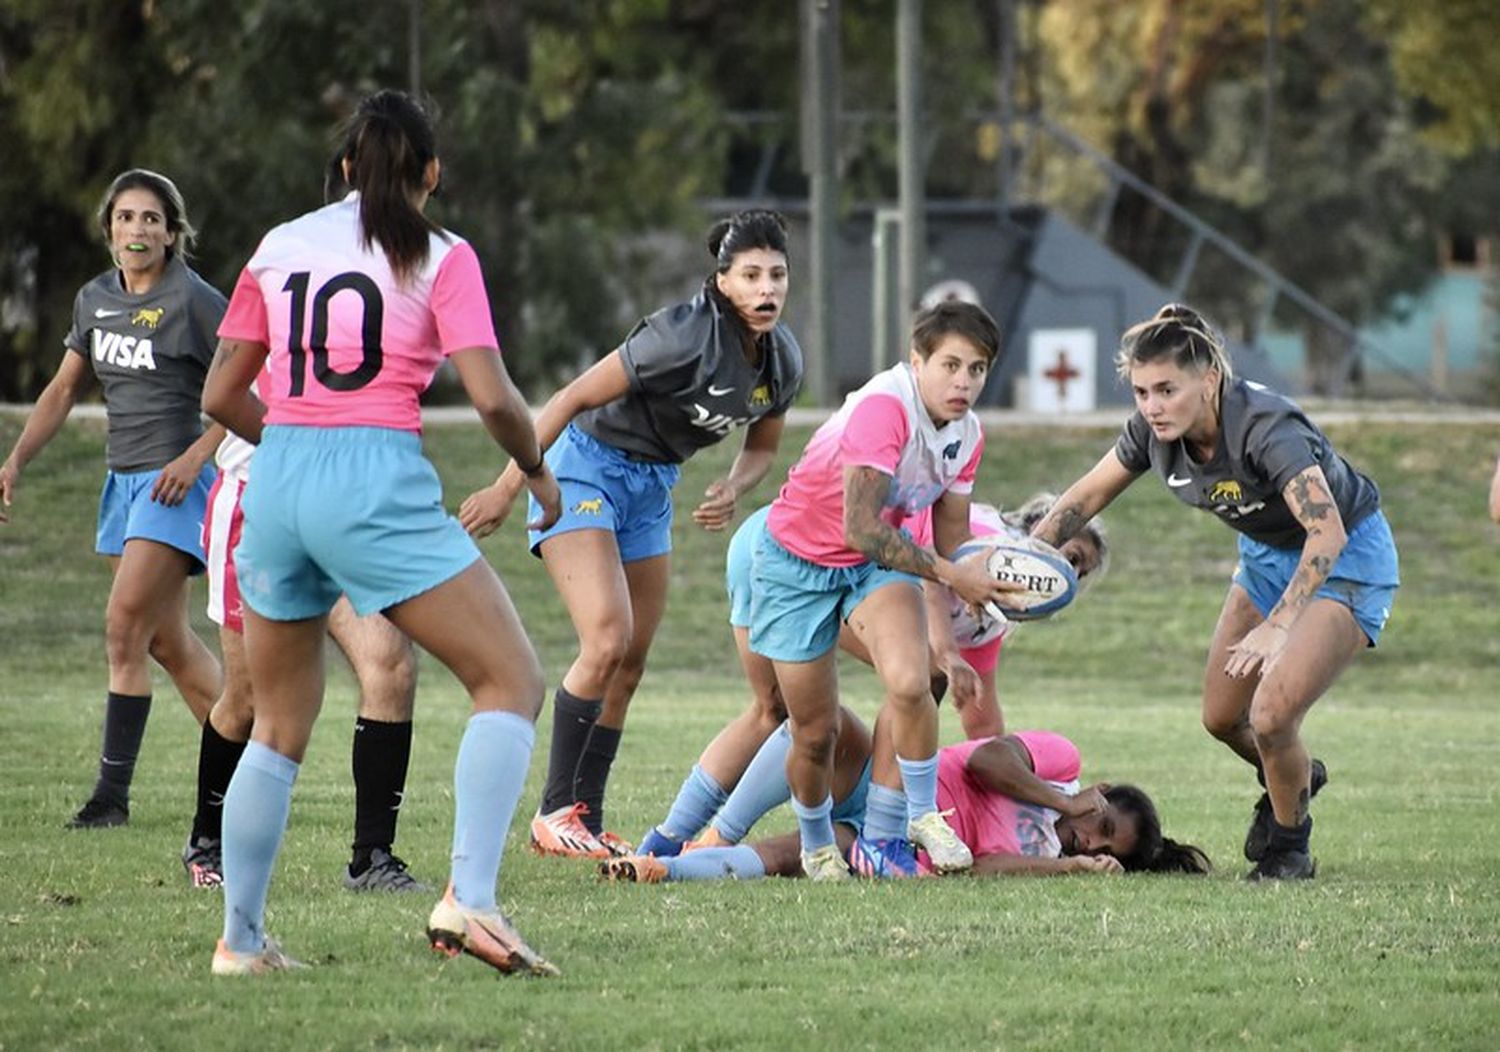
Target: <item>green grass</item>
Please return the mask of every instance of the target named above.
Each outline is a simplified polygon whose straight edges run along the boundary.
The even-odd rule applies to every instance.
[[[247,984],[211,980],[206,965],[221,922],[219,896],[186,888],[177,859],[192,806],[197,730],[163,676],[138,773],[131,826],[98,834],[64,833],[60,825],[92,785],[105,674],[100,632],[109,571],[90,551],[102,456],[99,426],[71,423],[26,474],[12,518],[0,537],[0,1048],[693,1048],[758,1047],[1491,1049],[1500,1046],[1500,810],[1497,806],[1500,532],[1484,516],[1484,497],[1500,427],[1358,425],[1333,429],[1336,443],[1381,483],[1402,552],[1404,584],[1382,648],[1364,656],[1308,718],[1305,734],[1333,779],[1315,807],[1320,878],[1306,887],[1245,887],[1238,849],[1256,790],[1247,770],[1199,728],[1196,697],[1202,657],[1233,560],[1233,536],[1146,479],[1107,513],[1116,552],[1111,576],[1064,617],[1019,632],[1000,674],[1009,725],[1056,728],[1081,744],[1087,779],[1135,780],[1155,796],[1170,835],[1202,845],[1221,866],[1214,877],[922,882],[830,888],[801,882],[625,888],[597,885],[589,865],[532,858],[519,823],[510,841],[500,892],[526,934],[565,970],[559,982],[501,980],[471,960],[440,964],[420,937],[428,898],[353,898],[337,882],[352,824],[347,750],[355,700],[351,676],[332,659],[329,698],[298,788],[271,899],[269,925],[314,971]],[[701,746],[744,702],[721,596],[723,537],[704,534],[679,515],[672,598],[611,784],[610,825],[633,837],[660,815]],[[424,659],[412,773],[398,848],[423,878],[443,879],[451,815],[451,763],[467,707],[452,677]],[[980,492],[1009,505],[1075,477],[1109,445],[1110,432],[993,430]],[[571,628],[514,522],[484,546],[515,598],[554,684],[572,654]],[[428,441],[453,506],[499,466],[493,447],[471,426],[433,428]],[[688,465],[678,507],[691,503],[733,451],[720,448]],[[870,716],[879,694],[866,671],[844,666],[845,699]],[[522,811],[535,807],[546,747],[546,718]],[[9,449],[20,420],[0,416],[0,449]],[[807,435],[793,429],[779,473]]]

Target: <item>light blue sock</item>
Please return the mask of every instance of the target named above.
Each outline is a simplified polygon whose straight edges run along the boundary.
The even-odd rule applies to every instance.
[[[690,851],[664,860],[668,870],[668,881],[707,881],[727,879],[750,880],[765,877],[764,865],[756,851],[748,845],[739,845],[731,847],[707,848]]]
[[[727,840],[736,844],[742,841],[752,826],[763,816],[789,799],[791,792],[786,776],[786,760],[793,744],[788,724],[783,722],[759,750],[714,820],[714,827]]]
[[[935,753],[930,759],[915,761],[897,757],[907,802],[908,821],[938,810],[936,801],[939,761]]]
[[[695,837],[724,804],[729,793],[696,763],[682,785],[665,820],[656,827],[660,833],[675,840],[686,840]]]
[[[792,796],[791,805],[798,822],[802,854],[809,854],[818,849],[835,843],[834,829],[830,818],[833,804],[831,794],[819,804],[809,807]]]
[[[292,790],[300,764],[253,740],[246,746],[224,797],[222,824],[225,916],[223,938],[228,949],[243,953],[260,953],[265,946],[264,913],[269,884],[288,818]]]
[[[506,711],[480,711],[469,719],[459,750],[454,771],[455,811],[451,861],[451,878],[455,900],[462,906],[482,910],[495,908],[495,890],[505,841],[526,776],[536,735],[530,720]]]
[[[908,820],[906,797],[902,791],[872,782],[867,789],[866,808],[861,835],[868,840],[880,840],[906,837]]]

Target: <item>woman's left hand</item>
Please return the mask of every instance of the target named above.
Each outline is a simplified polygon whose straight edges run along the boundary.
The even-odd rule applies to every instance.
[[[1225,673],[1232,678],[1241,678],[1251,675],[1258,669],[1263,674],[1271,669],[1284,649],[1289,635],[1288,630],[1278,624],[1267,621],[1255,627],[1237,643],[1228,648],[1229,657],[1225,667]]]
[[[202,469],[202,465],[195,458],[185,454],[173,460],[161,469],[151,491],[151,500],[167,506],[175,506],[181,503],[196,482]]]
[[[727,479],[720,479],[709,485],[704,493],[706,498],[693,512],[694,521],[703,528],[710,531],[722,531],[733,521],[736,503],[735,491]]]

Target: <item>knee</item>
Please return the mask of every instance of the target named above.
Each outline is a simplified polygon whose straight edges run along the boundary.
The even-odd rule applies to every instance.
[[[1251,708],[1249,719],[1249,724],[1259,747],[1274,747],[1295,739],[1300,721],[1294,707],[1281,703],[1281,699],[1257,697]]]
[[[209,718],[220,735],[231,740],[244,740],[248,735],[254,720],[253,694],[247,684],[233,684],[226,682],[223,692],[211,711]]]
[[[903,711],[913,711],[931,703],[933,696],[931,692],[931,679],[926,668],[903,668],[884,676],[884,684],[887,695],[892,704]]]
[[[156,657],[167,649],[165,643],[157,639],[148,626],[143,624],[137,612],[111,605],[106,615],[105,638],[108,660],[111,666],[141,661],[148,655]]]
[[[631,654],[626,656],[616,665],[611,680],[611,687],[628,699],[633,695],[644,675],[645,667],[645,654]]]
[[[1229,740],[1237,736],[1245,725],[1245,718],[1243,714],[1204,710],[1202,717],[1202,723],[1205,730],[1212,736],[1220,740]]]
[[[632,627],[629,619],[607,622],[580,636],[580,660],[608,678],[620,670],[628,655],[632,634]]]
[[[819,766],[827,766],[831,761],[838,735],[838,720],[836,714],[832,718],[811,720],[793,724],[791,729],[792,741],[792,752],[807,763]]]
[[[412,718],[417,678],[417,664],[414,651],[410,644],[404,644],[363,663],[357,670],[362,696],[361,713],[369,718],[401,723]]]

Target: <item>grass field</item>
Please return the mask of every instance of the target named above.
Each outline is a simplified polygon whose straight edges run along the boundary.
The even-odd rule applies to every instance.
[[[68,834],[60,826],[92,786],[105,675],[101,633],[108,568],[89,553],[103,456],[100,424],[71,423],[27,473],[0,548],[0,1048],[761,1048],[1500,1048],[1500,709],[1499,529],[1487,523],[1483,503],[1500,427],[1366,424],[1330,429],[1340,448],[1380,482],[1402,552],[1404,584],[1382,648],[1364,656],[1308,718],[1305,735],[1332,775],[1314,807],[1319,878],[1306,886],[1244,886],[1239,847],[1257,790],[1249,771],[1199,728],[1196,693],[1203,653],[1233,562],[1233,536],[1144,479],[1107,514],[1116,551],[1111,576],[1062,618],[1018,632],[1000,675],[1009,726],[1058,729],[1081,745],[1087,779],[1133,780],[1155,795],[1168,834],[1201,845],[1219,865],[1215,876],[966,880],[822,888],[795,881],[656,887],[600,886],[589,865],[531,857],[521,822],[512,832],[501,882],[502,901],[531,940],[565,970],[561,981],[502,980],[474,961],[439,962],[420,935],[429,898],[353,897],[338,886],[353,818],[348,755],[353,680],[334,658],[327,705],[299,784],[271,896],[270,928],[314,970],[253,983],[212,980],[207,965],[222,918],[218,894],[188,889],[177,861],[191,812],[198,729],[161,675],[127,829]],[[744,703],[721,595],[723,536],[704,535],[680,514],[671,604],[612,779],[610,825],[633,838],[661,814],[702,744]],[[451,766],[467,705],[449,674],[424,659],[413,764],[398,848],[421,878],[444,879],[451,815]],[[1108,447],[1109,431],[992,430],[980,492],[1005,504],[1071,480]],[[554,685],[571,656],[571,628],[514,522],[484,546],[511,589]],[[499,465],[477,426],[440,426],[427,437],[453,507]],[[678,506],[692,501],[732,453],[722,448],[688,465]],[[867,672],[844,666],[845,697],[868,717],[879,694]],[[535,808],[546,750],[546,716],[522,810]],[[0,415],[0,449],[8,450],[21,421]],[[792,430],[778,475],[807,436]]]

